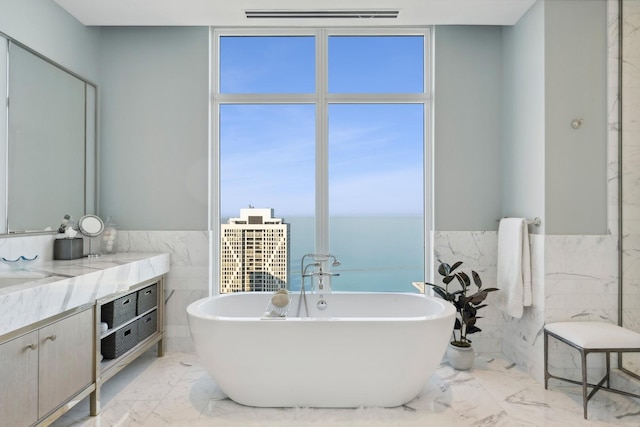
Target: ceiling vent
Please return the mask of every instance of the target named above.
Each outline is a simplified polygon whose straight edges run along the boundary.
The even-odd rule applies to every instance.
[[[249,10],[244,12],[248,19],[340,19],[344,18],[355,19],[360,19],[389,18],[394,19],[398,17],[399,10]]]

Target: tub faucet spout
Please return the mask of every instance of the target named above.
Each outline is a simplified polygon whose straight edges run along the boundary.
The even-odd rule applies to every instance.
[[[333,254],[322,254],[310,253],[303,256],[301,260],[301,280],[300,297],[298,303],[297,316],[300,316],[301,305],[304,303],[306,314],[306,316],[309,316],[308,306],[306,297],[305,280],[306,277],[310,277],[312,281],[312,290],[313,288],[313,277],[317,277],[318,286],[317,287],[316,292],[320,294],[324,294],[331,291],[331,285],[330,280],[325,281],[325,277],[334,277],[340,275],[337,273],[323,272],[323,266],[332,260],[330,266],[339,266],[341,264]],[[305,265],[305,258],[311,258],[311,262]],[[308,269],[312,269],[311,273]],[[317,271],[312,271],[317,268]]]
[[[330,292],[331,288],[330,287],[330,281],[327,285],[327,289],[325,289],[325,284],[324,277],[335,277],[339,276],[339,273],[331,273],[323,272],[322,268],[320,265],[319,271],[311,274],[318,277],[318,293],[325,293]]]

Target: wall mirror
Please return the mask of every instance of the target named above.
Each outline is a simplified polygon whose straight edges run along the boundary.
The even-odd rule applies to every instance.
[[[96,86],[14,40],[4,36],[0,40],[6,44],[8,63],[6,79],[8,99],[6,129],[6,166],[4,210],[6,216],[0,233],[11,234],[56,231],[65,214],[69,214],[75,220],[96,210],[96,116],[97,90]]]

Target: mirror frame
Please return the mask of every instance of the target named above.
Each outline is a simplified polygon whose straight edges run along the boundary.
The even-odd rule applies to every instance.
[[[9,97],[9,64],[11,60],[9,52],[12,43],[40,59],[84,83],[85,89],[85,109],[84,136],[85,151],[84,174],[84,211],[81,216],[97,213],[98,207],[98,86],[93,82],[74,72],[8,35],[0,31],[0,43],[5,45],[7,66],[5,70],[0,70],[0,85],[3,85]],[[51,230],[40,230],[30,231],[17,230],[11,231],[9,227],[9,178],[8,174],[9,164],[8,152],[10,144],[9,137],[9,106],[5,105],[4,116],[0,120],[4,122],[0,124],[0,150],[4,154],[0,155],[0,163],[4,163],[5,173],[0,178],[0,227],[0,238],[9,236],[24,235],[53,234],[57,233],[57,224],[51,223]],[[5,49],[0,49],[4,53]]]

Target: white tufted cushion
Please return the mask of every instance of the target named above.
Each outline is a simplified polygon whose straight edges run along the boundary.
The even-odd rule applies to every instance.
[[[571,342],[585,349],[636,349],[640,348],[640,334],[613,324],[601,322],[558,322],[545,325],[546,330]]]

